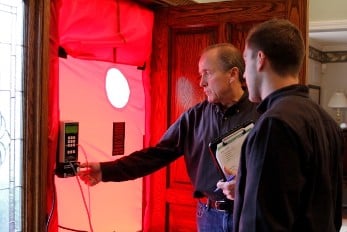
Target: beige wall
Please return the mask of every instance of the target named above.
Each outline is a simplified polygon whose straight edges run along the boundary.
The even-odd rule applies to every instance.
[[[320,21],[341,20],[346,20],[347,18],[347,1],[345,0],[309,0],[309,21]]]
[[[309,59],[309,69],[308,84],[316,85],[321,87],[320,97],[320,101],[321,105],[331,116],[335,117],[336,111],[328,107],[328,102],[330,98],[335,91],[343,91],[347,97],[347,62],[333,63],[329,63],[323,64],[315,60]],[[343,110],[343,114],[344,122],[347,122],[347,110]]]

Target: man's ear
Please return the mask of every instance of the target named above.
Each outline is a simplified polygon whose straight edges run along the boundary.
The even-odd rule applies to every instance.
[[[230,76],[229,82],[231,83],[232,82],[236,79],[238,78],[239,70],[237,67],[234,67],[229,70]]]
[[[264,68],[266,57],[266,55],[260,50],[259,52],[258,50],[257,57],[257,67],[258,71],[262,70]]]

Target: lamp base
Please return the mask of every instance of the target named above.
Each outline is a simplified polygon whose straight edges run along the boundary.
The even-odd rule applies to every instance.
[[[336,108],[336,120],[339,125],[342,121],[341,118],[341,109],[340,108]]]

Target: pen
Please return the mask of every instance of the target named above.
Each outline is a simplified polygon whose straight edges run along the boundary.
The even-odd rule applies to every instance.
[[[231,175],[231,176],[227,178],[226,182],[229,182],[233,180],[236,176],[237,175]],[[214,191],[215,192],[216,192],[221,189],[217,187]]]

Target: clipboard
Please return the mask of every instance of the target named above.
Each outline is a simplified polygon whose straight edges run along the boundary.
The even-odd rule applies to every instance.
[[[241,125],[234,128],[222,136],[217,138],[209,143],[209,148],[212,159],[218,171],[222,177],[225,182],[232,176],[224,171],[225,166],[231,169],[236,172],[238,168],[242,145],[244,141],[248,134],[254,126],[254,121],[247,121]]]

